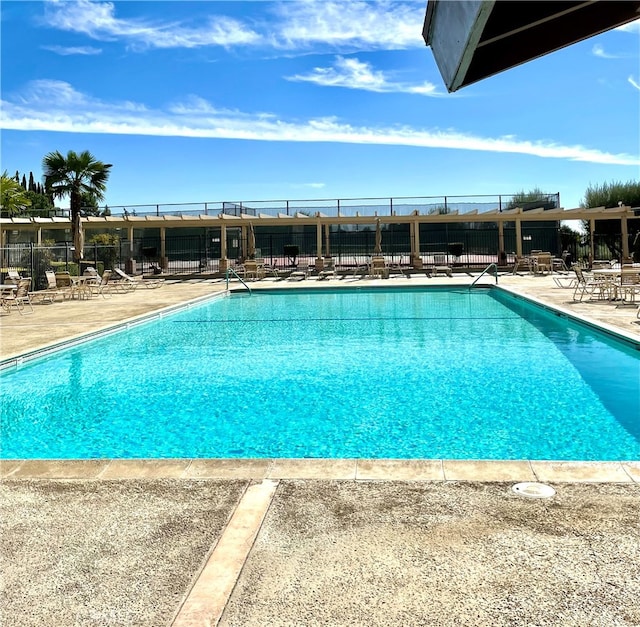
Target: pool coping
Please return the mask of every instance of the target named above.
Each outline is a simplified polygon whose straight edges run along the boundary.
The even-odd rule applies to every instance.
[[[0,480],[92,480],[103,481],[137,479],[237,480],[242,479],[255,481],[276,480],[388,481],[453,482],[502,482],[601,483],[640,484],[640,461],[571,461],[503,460],[412,459],[241,458],[168,458],[164,459],[78,459],[60,460],[30,459],[0,459]]]
[[[0,479],[112,480],[129,479],[247,479],[251,480],[294,479],[375,481],[432,481],[519,482],[524,481],[606,483],[640,483],[640,461],[488,460],[428,459],[239,458],[119,459],[0,459]],[[233,287],[126,319],[116,324],[0,361],[0,371],[8,369],[82,343],[161,318],[167,315],[196,306],[204,302],[226,297],[245,290]],[[569,309],[543,301],[529,294],[523,294],[508,286],[478,283],[479,288],[499,289],[520,300],[525,301],[609,335],[640,350],[640,340],[632,334],[603,322],[591,320]],[[324,289],[343,289],[348,286],[322,285]],[[292,286],[278,286],[278,289],[297,289]],[[369,290],[384,286],[368,285]],[[468,287],[463,283],[454,287]],[[432,287],[421,285],[417,289]],[[273,286],[259,286],[265,289]]]

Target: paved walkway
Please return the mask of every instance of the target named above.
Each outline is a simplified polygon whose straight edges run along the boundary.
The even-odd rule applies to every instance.
[[[0,462],[0,539],[2,622],[13,627],[44,625],[173,625],[256,625],[478,625],[640,625],[640,461],[622,464],[406,460],[87,460]],[[222,282],[198,281],[94,299],[35,306],[35,313],[24,317],[14,313],[0,317],[1,358],[8,358],[219,291]],[[501,277],[501,286],[575,312],[640,340],[635,309],[600,303],[571,304],[571,291],[557,289],[549,277]],[[515,481],[550,483],[557,492],[549,498],[528,498],[512,490]],[[435,285],[434,279],[386,280],[384,285]],[[322,285],[313,281],[264,283],[269,286]],[[437,279],[446,284],[465,284],[469,276]]]

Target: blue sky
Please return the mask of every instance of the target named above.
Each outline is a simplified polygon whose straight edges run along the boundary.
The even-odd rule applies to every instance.
[[[41,159],[48,151],[90,150],[96,158],[113,165],[105,202],[110,205],[289,199],[508,194],[538,187],[547,192],[559,192],[565,208],[577,207],[589,185],[640,179],[640,21],[603,34],[447,95],[431,51],[421,38],[426,2],[295,1],[275,2],[111,2],[67,1],[27,2],[4,0],[1,5],[1,170],[41,173]]]

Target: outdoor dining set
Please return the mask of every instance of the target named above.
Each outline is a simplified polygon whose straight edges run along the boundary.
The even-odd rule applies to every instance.
[[[143,285],[148,288],[162,285],[164,278],[144,279],[130,276],[119,269],[105,270],[101,276],[95,268],[87,267],[82,275],[72,275],[67,271],[56,272],[49,270],[44,273],[47,284],[43,289],[32,291],[32,277],[22,277],[16,270],[8,270],[4,282],[0,284],[0,313],[10,313],[14,308],[22,315],[33,312],[32,302],[52,303],[58,300],[69,300],[74,299],[81,300],[90,299],[97,295],[105,297],[117,292],[134,291],[138,285]]]

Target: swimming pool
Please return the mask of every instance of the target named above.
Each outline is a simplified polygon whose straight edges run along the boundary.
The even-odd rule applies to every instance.
[[[112,335],[53,354],[2,374],[1,458],[293,457],[605,460],[640,459],[640,353],[636,348],[495,289],[369,289],[255,291],[218,299]]]

